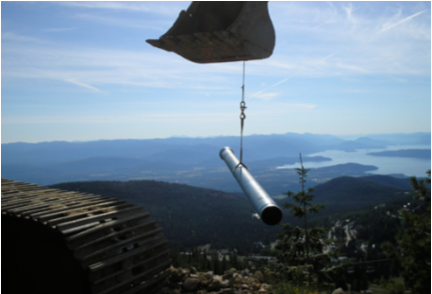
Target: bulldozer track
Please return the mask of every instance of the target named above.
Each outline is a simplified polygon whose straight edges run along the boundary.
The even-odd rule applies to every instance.
[[[1,179],[2,245],[2,269],[8,273],[2,281],[7,293],[62,293],[91,293],[106,294],[159,293],[165,284],[171,262],[167,242],[162,231],[143,209],[121,200],[89,194],[59,190],[26,183]],[[24,286],[25,279],[30,279],[30,286]]]

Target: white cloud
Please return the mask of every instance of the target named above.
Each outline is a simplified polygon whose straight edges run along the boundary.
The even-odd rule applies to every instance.
[[[144,18],[140,20],[137,20],[125,18],[120,18],[103,16],[86,13],[75,14],[74,17],[81,20],[90,21],[106,25],[113,26],[117,26],[134,28],[143,29],[150,29],[158,31],[162,33],[169,29],[171,22],[165,21],[161,21],[149,20]]]
[[[266,101],[273,99],[281,94],[278,93],[258,93],[251,96],[252,97],[256,98]]]
[[[350,70],[359,72],[368,73],[368,71],[360,67],[359,67],[352,65],[348,65],[340,63],[337,63],[337,67],[340,67],[341,68]]]
[[[123,50],[115,50],[87,48],[63,48],[27,46],[12,46],[8,44],[3,44],[1,53],[9,57],[3,59],[2,76],[12,78],[27,78],[61,80],[97,91],[103,91],[103,86],[107,84],[145,86],[143,87],[210,89],[220,89],[227,88],[227,83],[231,82],[229,76],[222,76],[221,73],[232,74],[231,67],[221,66],[204,67],[192,63],[172,54],[162,52],[148,53]],[[98,88],[90,85],[99,84]]]
[[[27,42],[39,43],[48,44],[49,42],[38,38],[22,35],[10,32],[2,32],[1,37],[2,40],[5,41]]]
[[[70,31],[76,29],[73,27],[69,27],[71,28],[58,28],[44,29],[44,31],[49,32],[59,32]]]
[[[269,2],[270,12],[276,30],[277,42],[271,65],[274,73],[286,76],[288,71],[296,76],[327,76],[360,74],[423,75],[430,75],[430,39],[431,35],[430,16],[423,11],[430,11],[430,3],[422,2],[374,2],[354,2],[348,5],[342,2]],[[352,66],[343,68],[338,65],[347,65]],[[384,28],[385,34],[380,33]],[[355,68],[361,70],[350,70]]]
[[[353,10],[353,9],[351,2],[348,6],[344,6],[343,9],[345,10],[346,16],[348,20],[349,21],[353,21],[354,19],[352,14]]]
[[[215,112],[205,113],[197,113],[193,112],[187,113],[171,113],[157,114],[141,111],[140,115],[122,114],[108,115],[92,114],[90,115],[76,114],[64,116],[65,115],[36,116],[14,117],[2,117],[2,125],[34,124],[89,124],[134,123],[153,123],[158,122],[191,123],[220,122],[226,122],[229,118],[238,119],[236,114],[219,113]]]
[[[270,2],[270,13],[274,22],[278,41],[273,55],[269,59],[247,62],[246,71],[246,87],[248,87],[248,77],[267,77],[266,84],[271,86],[249,95],[248,98],[270,99],[276,97],[275,93],[265,93],[270,89],[284,83],[292,77],[325,77],[379,74],[399,76],[408,75],[430,75],[430,20],[425,22],[427,15],[425,8],[419,12],[409,14],[403,9],[389,12],[385,9],[378,10],[372,3],[355,2],[352,7],[342,3]],[[95,47],[69,46],[11,32],[2,32],[2,76],[18,78],[41,78],[65,81],[96,91],[103,91],[106,84],[125,85],[132,85],[144,87],[208,89],[232,89],[232,85],[241,84],[241,63],[229,63],[198,65],[184,59],[175,54],[148,46],[141,51],[127,50],[115,50]],[[68,2],[60,5],[69,5],[86,8],[137,11],[158,13],[170,5],[151,2]],[[86,12],[77,17],[113,25],[149,28],[151,22],[123,19],[110,16],[93,15]],[[180,6],[188,6],[181,3],[171,9],[178,14]],[[376,10],[372,18],[370,6]],[[376,34],[384,29],[386,34]],[[22,42],[28,42],[29,46],[23,46]],[[50,29],[53,30],[65,30],[70,28]]]
[[[294,104],[286,103],[284,104],[280,104],[280,105],[285,107],[288,108],[305,109],[313,109],[317,107],[317,105],[311,104]]]
[[[282,115],[283,116],[289,113],[297,113],[316,112],[317,105],[313,104],[305,103],[300,103],[278,102],[268,103],[257,108],[253,108],[249,109],[248,114],[247,114],[249,118],[267,117],[274,117]],[[279,101],[281,100],[276,100]]]
[[[127,1],[118,2],[110,1],[79,1],[75,2],[71,1],[62,1],[57,3],[66,6],[93,9],[118,10],[132,11],[139,12],[145,12],[154,14],[171,15],[178,15],[179,9],[187,9],[189,3],[177,1],[173,2],[163,2],[143,1],[145,2],[131,1],[133,2]]]

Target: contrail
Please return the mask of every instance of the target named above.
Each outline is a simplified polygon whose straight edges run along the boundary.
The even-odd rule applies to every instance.
[[[421,14],[427,11],[428,10],[425,10],[421,11],[410,16],[394,24],[381,30],[379,33],[381,33],[392,28],[401,24]]]
[[[316,65],[328,59],[337,53],[338,52],[335,52],[323,58],[314,64]]]
[[[272,85],[265,89],[255,93],[249,96],[249,98],[251,98],[255,97],[260,94],[266,91],[271,88],[276,86],[285,82],[294,76],[290,76]],[[322,62],[336,54],[338,52],[335,52],[331,54],[318,61],[315,65],[320,64],[318,63]]]
[[[250,98],[254,97],[266,91],[271,88],[276,86],[282,83],[283,83],[292,77],[292,76],[289,77],[284,79],[272,85],[265,89],[255,93],[248,97]]]
[[[77,81],[73,79],[71,79],[67,78],[69,79],[64,79],[64,81],[80,86],[97,92],[103,92],[97,88],[87,84]]]

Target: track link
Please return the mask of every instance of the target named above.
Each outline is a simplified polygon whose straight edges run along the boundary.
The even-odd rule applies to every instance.
[[[171,263],[167,242],[162,231],[142,208],[129,204],[124,201],[95,195],[48,188],[26,183],[13,181],[1,178],[2,244],[2,269],[8,273],[2,280],[7,293],[25,293],[29,288],[31,293],[83,293],[106,294],[159,293],[165,283]],[[32,286],[23,286],[27,277],[31,280]]]

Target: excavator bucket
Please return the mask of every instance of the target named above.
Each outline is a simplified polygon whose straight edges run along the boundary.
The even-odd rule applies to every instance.
[[[199,63],[212,63],[261,59],[271,56],[275,45],[275,31],[269,15],[267,1],[193,1],[186,11],[182,10],[178,18],[170,29],[158,39],[145,40],[150,44],[170,52],[174,52],[191,61]]]

